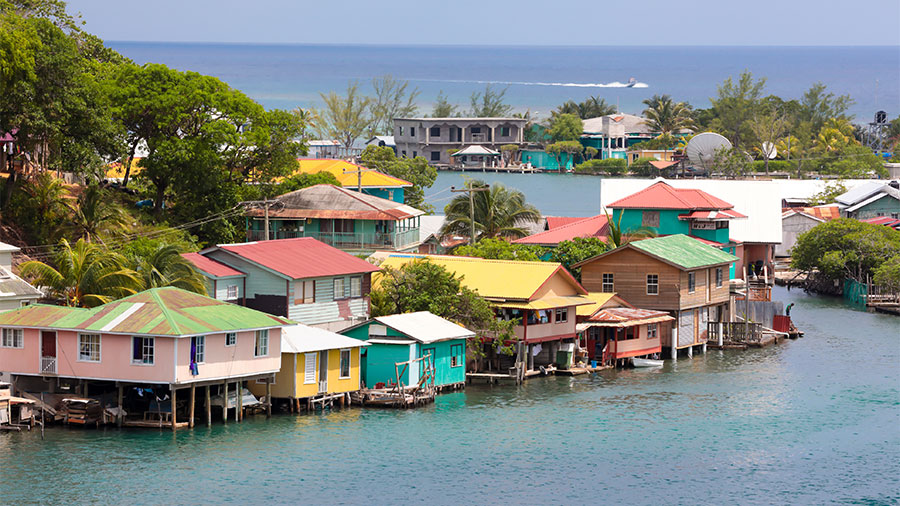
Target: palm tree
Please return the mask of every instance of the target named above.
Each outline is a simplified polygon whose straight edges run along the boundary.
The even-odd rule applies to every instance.
[[[692,129],[696,127],[692,115],[691,106],[684,102],[675,102],[668,94],[663,95],[655,95],[649,99],[646,99],[642,102],[648,107],[642,112],[646,119],[645,123],[649,126],[651,130],[658,132],[663,135],[667,135],[678,132],[684,129]]]
[[[606,242],[610,250],[623,246],[632,241],[653,237],[657,235],[656,230],[652,228],[643,226],[636,230],[622,231],[621,222],[624,212],[620,212],[618,220],[613,221],[609,214],[606,214],[608,226],[607,238]]]
[[[125,219],[121,209],[114,203],[110,201],[108,193],[95,184],[86,187],[78,199],[72,219],[72,227],[76,236],[85,238],[89,243],[102,232],[106,232],[123,227],[125,223]]]
[[[172,286],[197,293],[207,295],[205,277],[196,270],[191,262],[182,257],[176,245],[161,245],[147,257],[135,259],[135,269],[145,289],[167,286]]]
[[[501,184],[495,184],[486,191],[473,192],[474,217],[476,233],[476,240],[482,238],[520,238],[529,234],[521,225],[540,222],[541,215],[538,209],[526,202],[524,194],[517,190],[508,189]],[[460,235],[467,236],[471,234],[470,199],[466,193],[453,199],[445,208],[446,220],[441,232],[442,235]],[[467,188],[488,187],[483,181],[475,180],[467,182]]]
[[[53,257],[53,263],[56,267],[40,261],[28,261],[20,265],[20,273],[36,285],[47,288],[51,295],[62,298],[68,306],[94,307],[137,292],[142,287],[136,272],[125,267],[127,261],[122,255],[80,238],[73,247],[67,240],[63,239]]]

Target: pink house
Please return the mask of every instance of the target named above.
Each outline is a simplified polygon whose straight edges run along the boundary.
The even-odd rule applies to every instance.
[[[205,406],[206,420],[210,422],[215,401],[209,388],[215,387],[225,420],[228,408],[235,408],[235,419],[241,418],[243,396],[234,395],[246,380],[268,384],[281,367],[281,327],[293,324],[289,320],[172,287],[152,289],[91,309],[41,305],[35,305],[0,314],[0,370],[12,374],[14,388],[21,390],[74,392],[85,397],[91,394],[117,398],[116,406],[128,412],[125,425],[170,425],[176,428],[179,411],[187,415],[187,425],[192,425],[198,406]],[[189,389],[189,402],[178,403],[179,389]],[[196,399],[196,387],[206,387],[204,401]]]

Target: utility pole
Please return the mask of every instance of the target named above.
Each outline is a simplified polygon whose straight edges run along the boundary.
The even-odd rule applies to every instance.
[[[471,230],[470,243],[472,246],[475,242],[475,231],[474,208],[474,193],[488,191],[489,191],[491,186],[487,185],[482,187],[475,187],[471,186],[461,189],[456,189],[455,187],[451,187],[451,192],[456,193],[460,193],[464,192],[468,193],[470,206],[470,222]]]
[[[344,169],[343,172],[345,174],[357,174],[357,189],[359,193],[362,193],[362,188],[361,181],[362,173],[367,172],[377,172],[376,169],[365,168],[361,166],[356,166],[359,168],[356,170],[348,170]]]
[[[240,203],[248,208],[256,208],[264,210],[264,240],[269,240],[270,223],[269,213],[270,209],[277,208],[283,208],[284,206],[283,202],[279,200],[269,200],[266,196],[262,201],[245,201]]]

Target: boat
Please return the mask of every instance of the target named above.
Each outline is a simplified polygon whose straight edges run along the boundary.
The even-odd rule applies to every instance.
[[[648,367],[660,367],[664,365],[664,361],[662,360],[647,359],[641,358],[632,358],[632,365],[637,368]]]
[[[636,79],[637,78],[631,77],[625,87],[631,88],[634,87],[637,83]]]

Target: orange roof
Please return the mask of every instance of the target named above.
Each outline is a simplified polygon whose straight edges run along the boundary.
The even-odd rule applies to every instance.
[[[657,209],[669,209],[712,210],[731,209],[733,205],[698,189],[684,189],[674,188],[662,180],[640,191],[608,205],[609,208]]]
[[[585,219],[586,217],[568,217],[546,216],[546,229],[551,230],[558,227]]]
[[[512,241],[517,244],[556,245],[563,241],[572,240],[578,237],[596,237],[605,241],[608,231],[607,215],[598,215],[587,218],[583,218],[577,221],[529,236]]]
[[[820,219],[828,221],[842,217],[841,216],[839,207],[835,205],[828,205],[830,206],[812,207],[794,208],[790,210],[804,213]]]
[[[359,183],[358,174],[353,172],[360,170],[366,170],[362,174],[361,183],[363,187],[390,188],[412,187],[411,183],[402,179],[377,171],[369,170],[365,167],[340,159],[298,159],[299,165],[298,173],[314,174],[322,172],[328,172],[335,176],[343,187],[356,187]]]

